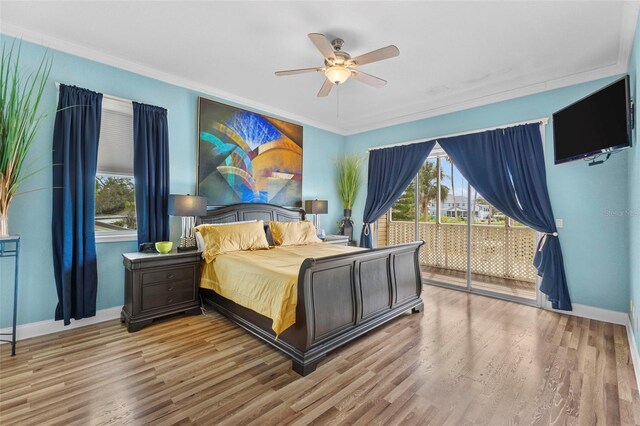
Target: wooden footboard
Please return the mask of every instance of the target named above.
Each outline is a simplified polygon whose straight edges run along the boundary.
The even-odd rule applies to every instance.
[[[302,264],[298,281],[298,299],[296,311],[296,323],[276,339],[269,319],[234,303],[210,291],[202,290],[203,297],[220,312],[241,326],[284,352],[292,358],[294,370],[303,376],[312,372],[327,353],[409,310],[423,311],[423,303],[421,298],[422,286],[418,258],[418,251],[423,241],[316,259],[307,259]]]
[[[295,345],[302,353],[299,358],[293,356],[293,369],[304,376],[315,369],[316,365],[330,351],[410,309],[422,310],[423,304],[421,297],[422,287],[418,259],[418,251],[423,241],[361,252],[316,259],[308,259],[302,264],[298,284],[298,302],[295,327],[300,328]]]

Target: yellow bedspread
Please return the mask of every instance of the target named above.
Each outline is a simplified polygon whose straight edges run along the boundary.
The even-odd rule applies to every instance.
[[[219,255],[209,263],[203,262],[200,286],[214,291],[220,295],[242,306],[253,310],[273,320],[272,330],[278,335],[295,323],[297,299],[297,286],[298,276],[302,262],[307,258],[319,258],[362,250],[363,249],[324,243],[318,243],[302,246],[275,247],[268,250],[243,251]]]

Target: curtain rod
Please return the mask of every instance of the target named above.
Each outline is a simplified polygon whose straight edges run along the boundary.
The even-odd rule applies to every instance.
[[[543,125],[547,125],[549,120],[547,117],[546,117],[525,121],[502,125],[486,128],[455,133],[443,135],[427,138],[401,142],[381,146],[371,147],[366,151],[369,152],[375,150],[407,145],[431,141],[439,139],[470,134],[493,130],[508,128],[520,125],[536,123]]]
[[[104,98],[115,101],[124,103],[131,104],[133,101],[129,99],[122,98],[107,94],[103,94],[103,98]],[[61,83],[57,82],[55,82],[56,87],[58,90]],[[169,111],[168,108],[167,111]]]

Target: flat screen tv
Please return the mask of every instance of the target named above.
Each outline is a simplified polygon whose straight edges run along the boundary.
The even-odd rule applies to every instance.
[[[555,164],[591,157],[604,153],[631,146],[631,108],[629,86],[629,77],[625,76],[609,85],[553,114],[553,121]]]

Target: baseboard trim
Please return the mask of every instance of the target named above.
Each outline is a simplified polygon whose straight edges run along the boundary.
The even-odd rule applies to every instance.
[[[636,385],[640,387],[640,355],[634,333],[632,325],[629,317],[627,315],[626,328],[628,341],[630,348],[631,357],[636,380]]]
[[[48,320],[18,325],[16,329],[17,341],[58,332],[65,331],[90,325],[110,320],[116,319],[120,317],[121,307],[114,307],[97,311],[95,317],[86,318],[79,320],[72,320],[70,325],[64,326],[62,321]],[[12,327],[0,329],[0,333],[12,333]]]
[[[562,314],[570,315],[580,317],[626,326],[628,319],[627,313],[600,308],[587,305],[573,304],[573,311],[568,311],[558,310],[547,307],[548,310]]]

